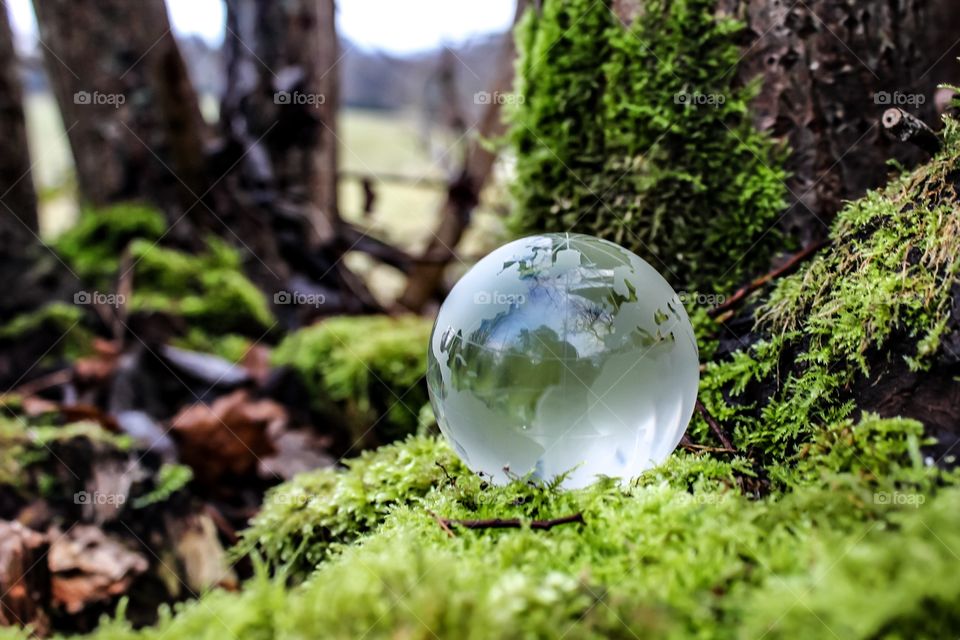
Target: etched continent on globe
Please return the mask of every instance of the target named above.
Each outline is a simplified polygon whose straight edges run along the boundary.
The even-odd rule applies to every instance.
[[[529,473],[544,481],[568,472],[563,487],[583,487],[602,475],[629,479],[662,462],[678,444],[694,409],[699,377],[698,353],[693,329],[676,293],[651,265],[615,243],[580,234],[545,234],[514,241],[486,256],[457,283],[440,309],[429,345],[428,388],[440,429],[467,465],[501,483]]]

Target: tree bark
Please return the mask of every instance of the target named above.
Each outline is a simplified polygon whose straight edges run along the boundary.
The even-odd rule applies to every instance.
[[[786,165],[789,207],[779,225],[804,246],[827,236],[827,226],[843,203],[885,183],[890,157],[910,166],[925,158],[921,151],[892,143],[877,124],[887,107],[902,106],[936,129],[937,121],[934,93],[939,84],[960,79],[960,66],[955,62],[960,50],[960,15],[953,0],[903,0],[894,2],[811,0],[804,2],[769,0],[717,0],[717,15],[736,18],[746,25],[741,59],[734,71],[741,85],[760,79],[760,91],[752,105],[757,126],[788,142],[792,153]],[[626,25],[643,9],[639,0],[614,0],[612,7]]]
[[[0,137],[3,141],[4,151],[0,156],[0,202],[3,206],[0,210],[0,215],[4,220],[0,225],[0,244],[5,255],[16,246],[35,241],[33,235],[38,234],[38,224],[35,193],[31,173],[31,167],[22,102],[23,96],[18,75],[18,64],[7,14],[5,7],[0,7]]]
[[[45,250],[39,238],[37,204],[31,173],[31,164],[27,141],[17,61],[6,11],[0,6],[0,137],[3,141],[3,151],[0,155],[0,280],[14,284],[0,298],[0,325],[19,313],[35,309],[45,302],[54,299],[67,299],[72,292],[73,283],[65,269],[52,253]],[[5,363],[0,361],[0,387],[6,378]],[[15,358],[4,361],[8,364]]]
[[[791,155],[787,165],[790,206],[782,222],[784,229],[805,244],[825,237],[827,226],[843,203],[885,183],[890,157],[911,166],[923,158],[922,151],[892,142],[877,124],[886,108],[900,105],[934,127],[938,119],[933,100],[937,84],[957,79],[960,19],[953,0],[908,0],[886,3],[858,0],[840,3],[823,0],[796,3],[765,0],[718,0],[718,13],[738,18],[747,24],[746,40],[737,72],[742,83],[760,77],[761,89],[753,105],[757,126],[790,143]]]
[[[311,230],[310,243],[315,248],[329,245],[334,241],[338,227],[336,110],[339,102],[337,65],[339,57],[335,25],[335,6],[333,0],[295,0],[288,2],[272,2],[268,0],[227,0],[229,30],[224,46],[228,65],[228,88],[222,103],[221,116],[227,135],[248,150],[256,165],[252,168],[259,180],[274,187],[282,198],[305,213]]]
[[[193,206],[204,189],[203,123],[196,96],[171,29],[163,0],[76,2],[72,0],[34,0],[45,62],[73,152],[81,196],[96,207],[124,200],[140,199],[150,201],[164,209],[176,221],[184,208]]]
[[[230,179],[244,195],[247,221],[271,227],[276,235],[276,252],[285,263],[283,272],[272,270],[296,290],[306,287],[326,295],[325,307],[312,313],[357,313],[381,309],[364,284],[341,260],[347,250],[337,200],[338,162],[336,112],[339,100],[337,65],[339,61],[334,0],[294,0],[282,3],[265,0],[227,0],[227,37],[223,48],[227,67],[227,89],[221,105],[221,127],[224,141],[221,164],[236,169]]]

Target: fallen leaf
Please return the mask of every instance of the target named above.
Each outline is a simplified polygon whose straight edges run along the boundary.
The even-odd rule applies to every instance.
[[[115,343],[97,338],[93,344],[94,355],[77,359],[73,366],[77,382],[90,385],[99,385],[109,380],[112,376],[117,365],[118,358],[120,354],[118,347]]]
[[[48,565],[51,575],[53,602],[71,614],[79,613],[90,604],[111,599],[127,592],[134,578],[148,570],[149,564],[144,556],[128,548],[98,527],[86,525],[76,525],[63,534],[55,526],[47,534],[52,541],[48,557]]]
[[[210,485],[217,483],[226,476],[243,476],[253,474],[259,461],[276,451],[267,430],[282,430],[287,420],[287,412],[281,405],[269,400],[252,400],[246,390],[238,390],[228,395],[220,397],[211,405],[198,404],[184,409],[173,419],[172,430],[179,443],[179,449],[182,461],[193,469],[199,482]]]

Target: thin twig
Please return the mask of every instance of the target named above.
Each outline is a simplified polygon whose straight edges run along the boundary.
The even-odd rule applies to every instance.
[[[449,521],[440,517],[433,511],[428,511],[434,518],[438,523],[443,530],[447,533],[448,537],[452,538],[456,536],[449,525]]]
[[[701,401],[697,399],[695,406],[697,411],[708,425],[713,433],[717,436],[724,448],[736,451],[729,436],[724,430],[719,423],[708,411]]]
[[[692,452],[723,453],[739,453],[734,449],[730,449],[723,447],[715,447],[704,445],[696,444],[691,441],[688,434],[684,433],[678,446]]]
[[[691,442],[681,442],[680,445],[683,448],[693,452],[720,453],[738,453],[738,450],[724,447],[715,447],[695,444]]]
[[[752,281],[738,290],[721,304],[709,310],[708,316],[715,318],[731,309],[750,294],[776,279],[792,272],[804,261],[812,256],[820,249],[827,244],[828,240],[824,239],[810,244],[802,250],[792,256],[781,266]]]
[[[438,517],[438,522],[446,529],[452,526],[459,526],[470,529],[517,528],[522,528],[525,524],[534,530],[548,530],[556,526],[573,523],[585,523],[581,512],[549,520],[535,520],[526,522],[518,518],[508,519],[462,520],[452,520]]]

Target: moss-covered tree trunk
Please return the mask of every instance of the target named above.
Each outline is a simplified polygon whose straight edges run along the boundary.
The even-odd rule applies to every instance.
[[[955,0],[906,0],[882,3],[869,0],[790,2],[775,0],[719,0],[719,13],[737,18],[748,26],[737,73],[742,83],[761,78],[760,93],[751,103],[757,126],[788,142],[792,151],[787,162],[789,210],[781,222],[782,227],[804,243],[827,236],[827,226],[844,201],[858,198],[868,189],[884,185],[889,169],[886,163],[891,157],[909,165],[925,157],[915,148],[890,142],[879,122],[884,111],[891,106],[901,106],[933,126],[939,123],[933,98],[938,84],[956,79],[958,66],[941,64],[945,60],[954,61],[960,51],[957,40],[960,19]]]
[[[178,219],[185,208],[193,206],[205,189],[203,141],[203,124],[196,96],[171,29],[163,0],[76,2],[69,0],[34,0],[45,61],[73,153],[81,196],[96,207],[133,198],[150,201],[166,210],[172,221]],[[194,208],[191,218],[203,216],[204,207]]]

